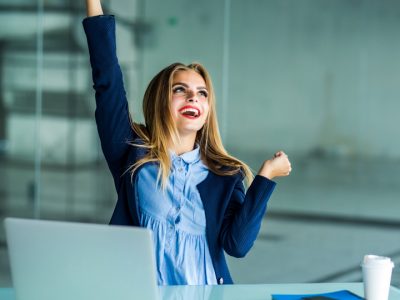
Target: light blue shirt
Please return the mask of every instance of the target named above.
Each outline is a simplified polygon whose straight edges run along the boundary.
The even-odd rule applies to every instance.
[[[149,228],[153,231],[153,235],[156,253],[155,253],[158,275],[158,285],[194,285],[217,284],[214,270],[208,247],[205,230],[206,226],[205,214],[201,198],[196,186],[208,176],[208,169],[201,161],[199,148],[196,149],[178,156],[171,152],[172,167],[166,190],[162,191],[157,183],[158,165],[153,163],[146,164],[140,170],[137,176],[137,197],[139,205],[139,217],[141,226]]]

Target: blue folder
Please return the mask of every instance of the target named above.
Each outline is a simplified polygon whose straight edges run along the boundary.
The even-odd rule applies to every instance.
[[[291,294],[293,295],[285,294],[273,294],[272,297],[273,300],[306,300],[308,299],[312,300],[314,296],[315,300],[319,299],[324,300],[322,299],[331,300],[329,299],[336,300],[358,300],[363,299],[363,298],[347,290],[340,290],[342,291],[337,291],[328,293],[316,294],[301,294],[303,295],[296,294],[298,295]]]

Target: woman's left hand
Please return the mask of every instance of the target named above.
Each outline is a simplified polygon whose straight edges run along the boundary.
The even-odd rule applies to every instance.
[[[259,175],[263,176],[269,179],[274,179],[272,178],[277,177],[287,176],[289,175],[292,169],[291,164],[287,155],[282,151],[279,151],[274,154],[274,157],[268,160],[264,161],[264,162],[259,171],[258,174]]]

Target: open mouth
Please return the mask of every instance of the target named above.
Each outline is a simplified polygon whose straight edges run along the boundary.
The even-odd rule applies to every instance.
[[[200,115],[200,110],[194,107],[188,106],[186,106],[182,108],[178,111],[184,116],[190,118],[198,118]]]

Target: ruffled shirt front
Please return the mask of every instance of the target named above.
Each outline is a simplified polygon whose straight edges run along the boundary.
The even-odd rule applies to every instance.
[[[158,285],[194,285],[217,284],[215,273],[210,255],[206,237],[206,222],[204,208],[196,186],[208,176],[208,168],[201,162],[199,147],[191,151],[178,156],[171,152],[172,166],[166,189],[163,191],[157,183],[157,177],[159,168],[157,164],[149,163],[143,166],[139,171],[137,177],[137,198],[139,205],[139,215],[140,225],[153,231],[158,278]]]

